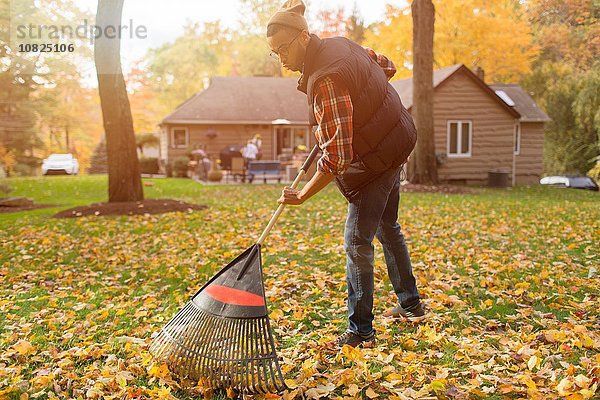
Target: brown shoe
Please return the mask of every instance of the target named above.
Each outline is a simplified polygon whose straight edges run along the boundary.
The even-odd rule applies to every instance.
[[[402,318],[412,322],[420,322],[426,319],[426,314],[424,309],[421,303],[417,304],[405,310],[400,304],[396,306],[387,310],[383,315],[384,317],[393,318]]]
[[[334,345],[339,348],[343,347],[344,345],[348,345],[352,347],[358,347],[371,348],[375,346],[375,330],[369,335],[367,337],[348,330],[341,335],[335,340]]]

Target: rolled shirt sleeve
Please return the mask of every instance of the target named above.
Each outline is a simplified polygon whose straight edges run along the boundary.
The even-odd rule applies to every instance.
[[[317,162],[317,170],[334,175],[341,175],[349,166],[353,157],[352,143],[353,127],[353,107],[349,90],[335,82],[329,76],[319,80],[315,93],[314,102],[314,112],[317,123],[316,138],[323,155]]]
[[[371,58],[378,63],[383,70],[388,80],[389,80],[396,74],[397,70],[393,62],[385,56],[381,54],[377,54],[373,49],[365,47],[366,50]]]

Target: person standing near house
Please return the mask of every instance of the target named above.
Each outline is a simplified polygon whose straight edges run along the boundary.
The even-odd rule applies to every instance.
[[[374,250],[372,242],[375,236],[382,243],[389,276],[399,303],[383,315],[390,317],[402,317],[416,323],[426,317],[412,271],[410,258],[401,228],[397,221],[399,201],[400,171],[416,142],[416,131],[411,117],[403,106],[397,93],[387,81],[396,73],[395,65],[388,59],[345,38],[339,37],[324,39],[310,33],[304,16],[305,6],[301,0],[287,0],[269,20],[267,26],[267,41],[273,53],[287,70],[302,72],[297,88],[308,96],[310,125],[316,126],[315,136],[322,152],[315,174],[301,190],[285,187],[278,202],[293,205],[302,204],[334,180],[348,201],[348,211],[344,235],[344,246],[347,262],[346,268],[349,328],[334,341],[336,346],[373,346],[375,342],[375,331],[373,327],[374,265]]]
[[[255,135],[251,140],[251,142],[255,144],[257,148],[257,154],[256,159],[259,160],[262,158],[262,139],[260,134],[255,134]]]
[[[257,157],[258,153],[258,148],[255,143],[251,140],[248,140],[246,144],[242,150],[242,156],[244,159],[245,168],[247,169],[250,162],[255,161]]]

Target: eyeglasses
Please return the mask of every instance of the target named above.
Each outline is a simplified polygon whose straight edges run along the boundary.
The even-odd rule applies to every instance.
[[[282,55],[283,56],[287,56],[289,52],[289,48],[293,43],[299,37],[302,32],[301,30],[289,43],[279,46],[277,50],[274,50],[270,52],[270,56],[275,59],[279,61]]]

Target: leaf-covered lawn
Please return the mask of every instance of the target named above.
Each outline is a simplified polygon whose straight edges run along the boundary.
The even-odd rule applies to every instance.
[[[321,345],[346,329],[343,229],[347,204],[333,185],[301,207],[288,207],[263,247],[263,264],[271,317],[287,385],[292,389],[284,398],[353,398],[438,399],[485,398],[588,399],[598,395],[600,372],[599,268],[600,260],[600,194],[552,188],[520,188],[509,190],[483,190],[480,194],[454,195],[409,193],[401,195],[400,222],[407,238],[420,291],[431,317],[419,325],[384,320],[380,314],[396,301],[386,274],[381,246],[376,242],[375,326],[378,332],[377,348],[327,353]],[[275,208],[282,185],[203,186],[185,179],[156,179],[145,190],[147,198],[168,197],[209,205],[207,210],[149,216],[54,219],[50,216],[61,209],[106,200],[106,176],[11,179],[3,181],[16,189],[11,195],[31,196],[38,202],[62,206],[0,216],[0,398],[17,399],[102,399],[197,398],[175,388],[167,371],[154,363],[146,350],[152,333],[161,328],[189,299],[204,282],[257,239]]]

